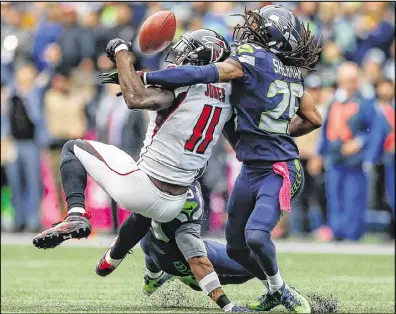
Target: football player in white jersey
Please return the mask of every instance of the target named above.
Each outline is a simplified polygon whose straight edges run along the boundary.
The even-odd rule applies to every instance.
[[[71,140],[64,145],[61,156],[61,179],[66,198],[68,213],[64,220],[37,235],[33,240],[34,246],[45,249],[56,247],[67,239],[87,237],[91,233],[90,214],[85,211],[85,191],[88,173],[120,206],[132,211],[144,221],[148,218],[160,223],[167,223],[176,218],[182,211],[187,198],[187,189],[193,182],[200,169],[206,164],[226,122],[231,118],[233,112],[230,102],[231,87],[230,83],[200,84],[174,90],[169,90],[153,86],[145,87],[140,76],[134,70],[130,43],[118,38],[110,41],[106,49],[107,57],[117,65],[118,78],[122,94],[129,110],[151,110],[150,119],[145,141],[138,161],[114,146],[94,141],[82,140]],[[224,60],[229,56],[230,48],[222,36],[211,30],[201,29],[190,33],[186,33],[171,50],[175,54],[174,59],[176,65],[188,64],[195,65],[203,65]],[[212,293],[211,298],[220,302],[219,306],[225,310],[238,311],[238,307],[230,303],[221,288],[216,273],[212,271],[203,277],[200,282],[201,288],[208,294]],[[147,233],[150,225],[146,223],[139,227],[137,242]],[[109,256],[110,263],[114,260]]]

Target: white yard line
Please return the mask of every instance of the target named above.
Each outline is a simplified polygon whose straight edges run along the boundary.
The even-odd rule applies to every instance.
[[[303,253],[314,253],[337,254],[377,255],[395,255],[395,249],[394,244],[372,244],[350,243],[319,243],[283,241],[276,241],[276,248],[278,252]],[[91,236],[87,239],[79,240],[70,240],[63,243],[62,246],[77,247],[107,247],[115,236],[104,234]],[[32,240],[35,234],[19,234],[1,233],[1,244],[20,245],[32,245]],[[209,238],[222,243],[225,243],[225,239]]]

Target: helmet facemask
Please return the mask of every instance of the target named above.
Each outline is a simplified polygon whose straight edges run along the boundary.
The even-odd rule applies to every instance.
[[[241,16],[244,20],[244,25],[239,24],[234,28],[233,41],[239,44],[246,43],[255,43],[261,46],[266,46],[267,38],[264,27],[264,22],[263,18],[259,15],[257,11],[248,10],[245,8],[244,14],[235,14],[231,16]]]
[[[189,64],[192,65],[202,65],[201,62],[197,61],[198,56],[198,52],[203,49],[203,47],[194,45],[193,42],[186,39],[185,35],[183,35],[178,42],[177,42],[169,49],[168,53],[165,58],[165,62],[169,62],[174,64],[177,66]]]
[[[236,14],[233,16],[242,16],[245,21],[243,25],[238,24],[234,30],[233,39],[237,44],[250,43],[258,44],[266,50],[277,55],[285,65],[294,65],[312,71],[314,66],[318,60],[322,48],[320,43],[321,39],[315,41],[315,36],[310,32],[309,25],[306,27],[293,15],[296,20],[295,23],[299,29],[297,30],[292,23],[285,21],[282,17],[275,14],[269,17],[264,17],[260,15],[258,10],[253,11],[245,9],[244,14]],[[285,40],[277,41],[272,39],[271,30],[274,26],[283,36]]]

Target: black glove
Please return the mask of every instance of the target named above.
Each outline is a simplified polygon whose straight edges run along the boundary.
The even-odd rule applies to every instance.
[[[123,44],[125,44],[128,48],[129,51],[132,51],[132,43],[119,38],[115,38],[115,39],[110,40],[108,44],[107,43],[106,52],[107,56],[114,64],[116,63],[115,56],[115,49],[119,46]]]
[[[118,72],[116,71],[113,72],[101,73],[98,75],[100,79],[101,79],[100,84],[119,84]]]

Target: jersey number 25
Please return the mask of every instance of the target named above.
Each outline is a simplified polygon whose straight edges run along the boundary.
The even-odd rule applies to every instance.
[[[193,130],[193,132],[189,139],[185,144],[185,149],[189,151],[194,152],[194,151],[198,154],[204,154],[208,146],[213,139],[215,128],[219,121],[222,108],[210,106],[205,104],[202,112]],[[204,140],[201,142],[203,136],[203,132],[209,122],[209,125],[206,131],[204,136]],[[214,110],[213,115],[211,114]],[[199,141],[201,143],[198,145]]]
[[[266,97],[270,98],[274,97],[279,94],[283,94],[283,99],[273,110],[262,112],[260,119],[259,128],[266,131],[271,133],[284,134],[288,134],[288,128],[290,121],[294,116],[296,112],[296,97],[300,98],[303,96],[304,90],[302,85],[294,83],[290,83],[280,80],[276,80],[270,84]],[[289,106],[289,111],[287,117],[281,118],[284,113]]]

